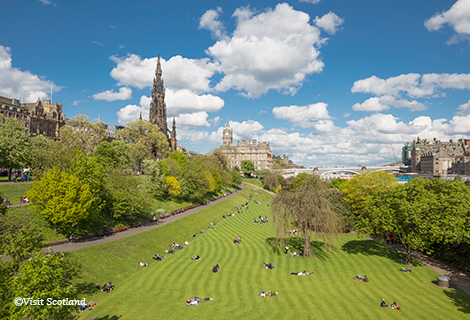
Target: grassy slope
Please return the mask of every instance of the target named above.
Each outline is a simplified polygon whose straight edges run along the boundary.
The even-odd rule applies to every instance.
[[[20,201],[20,197],[24,196],[28,190],[32,189],[32,183],[17,183],[15,184],[0,184],[0,192],[5,196],[6,196],[11,203],[19,203]]]
[[[262,188],[263,186],[262,181],[259,179],[242,178],[242,181],[245,182],[253,184],[258,186]]]
[[[337,250],[326,254],[319,245],[314,247],[315,258],[308,259],[287,257],[268,244],[273,235],[272,224],[253,224],[253,217],[268,214],[269,208],[264,200],[260,206],[251,202],[249,210],[224,220],[219,218],[233,205],[239,205],[246,200],[247,190],[241,195],[168,225],[119,241],[74,252],[74,256],[80,259],[89,274],[88,280],[99,279],[100,284],[110,280],[116,284],[116,290],[108,294],[100,293],[93,297],[97,304],[96,308],[81,315],[81,320],[92,316],[101,319],[193,319],[257,319],[261,318],[278,319],[470,319],[470,298],[459,290],[442,290],[432,283],[437,274],[427,267],[415,267],[412,274],[397,272],[400,265],[396,262],[399,256],[393,251],[371,241],[357,239],[355,235],[347,235]],[[172,241],[182,243],[186,239],[192,243],[159,263],[149,258],[155,253],[161,253]],[[198,230],[216,217],[220,220],[215,229],[192,240],[186,234]],[[195,296],[203,297],[212,296],[215,301],[205,302],[196,307],[185,306],[185,299]],[[378,307],[382,297],[390,304],[394,299],[402,307],[401,311]],[[268,298],[257,297],[261,289],[279,291],[279,296]],[[362,283],[351,279],[358,273],[367,274],[371,283]],[[290,276],[290,272],[304,270],[316,272],[308,277]],[[272,262],[275,266],[274,270],[261,269],[262,262]],[[217,274],[212,274],[211,269],[217,262],[222,268]],[[150,268],[137,267],[137,261],[150,262]],[[243,245],[231,244],[236,236],[242,236]],[[195,253],[204,258],[200,261],[189,260]]]

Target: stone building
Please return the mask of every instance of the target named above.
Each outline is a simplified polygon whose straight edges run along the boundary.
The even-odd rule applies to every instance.
[[[460,139],[456,142],[452,140],[443,143],[435,138],[431,141],[427,141],[426,139],[421,139],[418,137],[411,145],[411,173],[431,174],[435,176],[439,176],[449,174],[453,174],[468,175],[470,172],[470,139]]]
[[[272,168],[273,160],[273,154],[272,154],[269,142],[259,142],[254,138],[252,142],[246,141],[237,142],[237,145],[233,145],[233,132],[228,122],[223,130],[223,145],[219,148],[223,151],[227,158],[228,164],[231,170],[235,166],[241,167],[241,162],[244,160],[249,160],[253,162],[255,170],[270,169]]]
[[[278,162],[292,168],[296,168],[299,167],[295,164],[294,164],[292,160],[291,160],[284,154],[282,158],[281,158],[280,154],[279,156],[273,156],[273,162],[274,162],[278,160],[280,161]]]
[[[52,138],[58,138],[59,129],[65,124],[65,116],[62,111],[62,104],[53,103],[48,99],[44,100],[42,103],[39,97],[35,103],[21,103],[16,99],[12,99],[4,97],[0,97],[0,113],[6,118],[14,118],[18,119],[32,136],[41,135]]]
[[[155,76],[153,82],[153,87],[151,93],[151,98],[149,116],[149,121],[153,124],[157,125],[167,138],[170,145],[171,151],[175,151],[177,148],[176,131],[176,127],[175,118],[173,118],[173,122],[172,131],[169,130],[167,124],[167,116],[165,98],[164,83],[162,77],[162,72],[160,60],[160,55],[158,55],[157,66],[156,65]]]

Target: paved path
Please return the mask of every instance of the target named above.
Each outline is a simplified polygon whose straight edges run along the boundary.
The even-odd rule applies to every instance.
[[[209,204],[200,206],[186,211],[182,213],[169,217],[146,226],[135,228],[129,228],[128,230],[102,237],[97,237],[81,241],[74,243],[68,243],[54,246],[50,246],[54,252],[63,252],[77,250],[88,247],[97,245],[124,238],[149,230],[174,221],[199,211],[204,209],[215,204],[223,201],[233,196],[237,195],[240,191],[235,191],[230,195],[214,201],[209,202]],[[241,188],[244,189],[244,185],[242,184]]]
[[[242,182],[245,184],[255,187],[272,195],[276,195],[275,193],[267,190],[254,184],[253,184],[246,182]]]
[[[469,275],[462,272],[456,268],[440,260],[434,259],[419,252],[413,251],[412,258],[416,259],[441,275],[449,276],[451,280],[451,287],[459,289],[465,293],[470,296],[470,279]],[[402,253],[405,252],[402,246],[395,244],[388,244],[380,242],[373,238],[369,238],[372,240],[380,244]]]

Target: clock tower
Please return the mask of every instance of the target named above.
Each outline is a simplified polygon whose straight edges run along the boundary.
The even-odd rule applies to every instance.
[[[229,123],[227,122],[224,129],[223,130],[223,145],[226,145],[231,146],[233,141],[233,131],[234,130],[230,129]]]

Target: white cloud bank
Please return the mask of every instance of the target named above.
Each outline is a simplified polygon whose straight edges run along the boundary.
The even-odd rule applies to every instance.
[[[470,40],[470,1],[466,0],[458,0],[450,9],[441,13],[437,13],[433,16],[424,22],[424,26],[430,31],[436,31],[441,29],[446,24],[452,27],[456,34],[446,43],[453,44],[458,42],[462,40]]]
[[[223,73],[222,79],[214,88],[218,91],[237,90],[247,97],[258,97],[272,89],[288,94],[295,94],[305,80],[308,75],[323,71],[324,64],[319,57],[320,53],[319,48],[325,43],[326,39],[321,37],[319,28],[311,24],[309,15],[304,12],[294,10],[292,6],[282,2],[273,9],[268,9],[256,15],[249,7],[237,8],[232,16],[237,19],[235,29],[231,36],[226,35],[221,22],[217,20],[219,16],[217,11],[209,10],[201,17],[200,28],[208,29],[219,40],[205,51],[220,67],[219,71]],[[327,21],[333,17],[334,13],[329,13],[327,17],[322,17],[320,23],[331,31],[331,27]],[[337,26],[339,22],[335,20],[332,24]]]
[[[329,12],[320,18],[318,16],[315,18],[315,22],[317,26],[323,29],[330,34],[334,34],[338,31],[338,27],[345,21],[334,13],[333,12]]]
[[[297,105],[289,106],[277,107],[273,108],[272,112],[275,118],[280,119],[285,119],[289,122],[299,126],[302,128],[314,128],[318,131],[328,132],[333,130],[334,126],[332,119],[328,112],[326,103],[321,102],[319,103],[313,104],[306,106],[295,106]]]
[[[60,90],[61,88],[55,85],[52,81],[43,79],[36,75],[35,75],[28,71],[21,71],[20,69],[12,67],[12,60],[11,51],[9,47],[0,46],[0,95],[11,98],[21,99],[21,102],[35,102],[38,98],[42,99],[46,98],[51,91],[56,92]]]
[[[425,105],[415,100],[410,100],[402,99],[403,94],[415,99],[419,98],[441,96],[445,94],[443,89],[453,89],[470,90],[470,74],[438,74],[434,73],[419,75],[421,74],[411,73],[383,79],[374,76],[354,82],[351,92],[356,93],[367,93],[377,96],[368,99],[362,103],[356,103],[352,108],[356,111],[361,111],[378,112],[389,109],[390,107],[401,108],[407,108],[413,111],[426,109]]]

